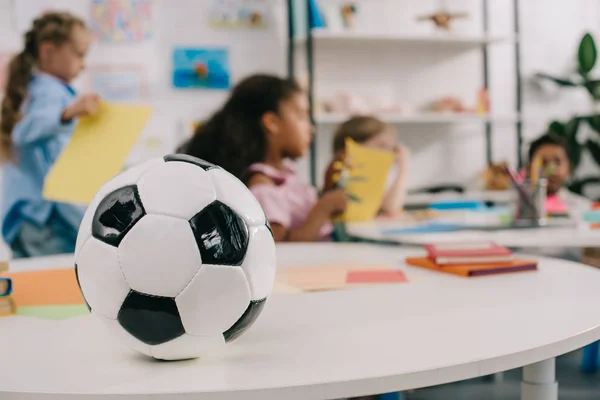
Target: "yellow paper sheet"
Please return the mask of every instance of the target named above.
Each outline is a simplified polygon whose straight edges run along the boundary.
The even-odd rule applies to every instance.
[[[394,157],[393,153],[369,148],[358,144],[351,139],[346,138],[346,160],[348,172],[348,179],[345,185],[345,191],[353,197],[358,198],[361,202],[353,201],[349,201],[348,206],[342,218],[345,222],[372,220],[377,214],[383,200],[385,185],[388,173],[392,165]]]
[[[127,158],[148,120],[152,112],[150,108],[145,106],[119,105],[103,102],[98,113],[93,116],[81,117],[77,124],[70,141],[46,177],[43,194],[44,198],[55,201],[84,204],[89,204],[100,187],[107,181],[122,171]]]

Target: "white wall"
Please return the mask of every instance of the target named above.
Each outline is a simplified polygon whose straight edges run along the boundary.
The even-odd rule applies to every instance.
[[[390,43],[379,45],[317,46],[316,60],[317,72],[316,96],[327,96],[340,89],[350,89],[360,93],[379,90],[387,94],[391,93],[399,100],[418,104],[446,94],[461,97],[468,104],[474,104],[476,92],[482,85],[482,57],[479,49],[464,53],[449,51],[428,52],[412,49],[412,53],[402,53]],[[576,47],[585,30],[599,34],[600,4],[593,0],[574,0],[569,2],[558,0],[520,0],[521,32],[520,36],[523,85],[524,136],[526,143],[540,134],[552,119],[566,117],[577,112],[585,112],[589,107],[587,95],[583,91],[553,90],[540,92],[530,77],[537,72],[564,73],[574,66]],[[469,125],[397,125],[399,139],[412,149],[413,157],[409,184],[412,188],[447,182],[470,183],[485,166],[485,129],[483,124]],[[421,34],[436,33],[431,23],[416,22],[415,15],[429,14],[441,4],[436,0],[409,1],[387,0],[363,0],[357,2],[360,10],[357,29]],[[516,106],[515,86],[514,47],[510,42],[490,46],[490,96],[492,112],[499,114],[510,113]],[[493,125],[493,160],[498,161],[506,160],[515,167],[517,160],[516,124],[500,122]],[[447,5],[451,11],[468,11],[471,18],[455,21],[454,28],[455,33],[472,34],[483,33],[482,0],[447,0]],[[489,0],[489,14],[490,30],[493,36],[512,37],[514,30],[513,0]],[[329,161],[332,129],[322,126],[317,137],[319,150],[318,165],[321,170]],[[326,7],[341,2],[338,0],[320,0]],[[593,172],[595,167],[588,163],[581,169]],[[302,57],[298,65],[303,66],[305,61]]]
[[[285,16],[283,0],[272,0],[275,22],[270,29],[262,31],[242,30],[215,30],[206,25],[206,10],[209,2],[194,0],[155,0],[157,20],[156,39],[148,45],[140,46],[95,44],[89,58],[89,65],[101,63],[129,64],[142,62],[148,70],[150,102],[155,108],[156,114],[144,133],[144,138],[154,136],[161,137],[170,151],[181,139],[181,122],[194,117],[205,117],[222,103],[227,93],[211,91],[176,91],[170,87],[170,50],[173,45],[207,46],[227,46],[230,50],[232,77],[234,82],[247,74],[258,71],[285,73]],[[369,91],[384,89],[402,100],[419,103],[446,94],[458,95],[471,105],[482,82],[482,61],[480,50],[452,55],[445,51],[432,53],[421,51],[405,54],[395,51],[393,43],[380,47],[317,48],[317,95],[323,95],[342,88]],[[557,73],[565,72],[572,64],[577,43],[582,33],[588,29],[599,34],[600,5],[594,0],[521,0],[521,23],[522,65],[524,80],[524,133],[529,139],[539,134],[549,120],[557,116],[564,117],[589,106],[584,92],[563,91],[541,93],[528,82],[528,77],[540,70]],[[464,182],[473,178],[485,165],[484,124],[475,125],[399,126],[399,137],[413,152],[410,186],[415,187],[446,182]],[[360,16],[358,26],[410,33],[435,33],[431,23],[415,22],[414,16],[431,12],[440,5],[437,0],[359,0]],[[515,107],[513,49],[510,43],[491,46],[490,62],[492,110],[498,113],[510,111]],[[469,19],[455,21],[455,32],[476,34],[482,30],[482,0],[447,0],[450,10],[467,11],[472,15]],[[516,163],[515,129],[513,124],[497,123],[494,127],[494,159]],[[512,0],[490,0],[490,30],[495,34],[504,36],[512,34]],[[15,31],[10,10],[11,0],[0,0],[0,51],[19,48],[20,37]],[[319,168],[325,167],[330,155],[331,129],[320,129],[317,139],[319,148]],[[73,7],[85,11],[89,4],[88,0],[72,0]],[[133,161],[153,155],[139,151],[131,156]],[[324,5],[338,4],[342,0],[321,0]],[[301,162],[301,172],[308,177],[306,162]]]

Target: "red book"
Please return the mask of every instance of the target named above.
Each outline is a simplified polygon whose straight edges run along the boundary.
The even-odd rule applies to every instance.
[[[423,245],[428,253],[430,259],[439,265],[460,264],[474,264],[497,263],[505,263],[513,260],[513,255],[510,250],[495,243],[491,242],[482,242],[478,243],[461,243],[433,244]]]

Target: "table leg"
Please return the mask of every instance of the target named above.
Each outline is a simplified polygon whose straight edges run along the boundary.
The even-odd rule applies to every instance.
[[[521,400],[558,400],[558,382],[556,381],[555,370],[555,359],[551,358],[525,367],[523,369],[523,374],[521,394]]]

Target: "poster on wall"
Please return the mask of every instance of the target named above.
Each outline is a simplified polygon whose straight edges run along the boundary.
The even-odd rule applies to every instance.
[[[45,13],[53,11],[64,11],[69,12],[87,21],[89,14],[89,7],[88,3],[84,1],[62,0],[15,0],[12,2],[13,8],[14,21],[16,29],[19,33],[23,33],[31,29],[34,20]]]
[[[153,25],[152,0],[92,0],[91,9],[91,29],[99,40],[104,42],[119,43],[139,43],[152,39],[154,26]]]
[[[228,50],[224,48],[175,48],[173,52],[173,87],[178,88],[215,89],[225,90],[230,88],[229,57]]]
[[[147,85],[144,70],[142,66],[93,66],[88,69],[89,79],[89,86],[91,91],[99,94],[105,100],[112,102],[125,102],[138,103],[147,100]]]
[[[267,17],[269,10],[269,4],[268,0],[213,0],[209,12],[209,19],[210,25],[216,28],[246,28],[263,29],[268,27]]]

